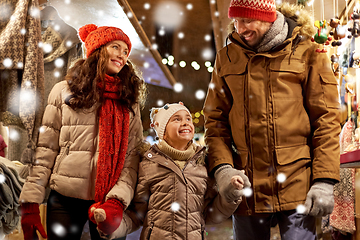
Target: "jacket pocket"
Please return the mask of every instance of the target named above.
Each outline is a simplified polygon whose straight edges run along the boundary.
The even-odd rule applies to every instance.
[[[305,78],[305,63],[299,60],[295,59],[291,60],[291,64],[289,64],[289,60],[285,59],[281,61],[274,59],[270,64],[270,82],[272,86],[273,96],[281,101],[284,101],[281,99],[299,99],[299,102],[303,97],[303,93],[302,84]]]
[[[149,240],[151,236],[152,231],[154,226],[154,224],[152,221],[150,224],[150,227],[148,231],[146,239]]]
[[[66,147],[62,148],[55,162],[54,168],[53,169],[53,173],[57,173],[58,171],[59,165],[60,165],[62,160],[67,156],[68,156],[69,152],[69,149],[71,145],[71,143],[72,142],[68,141],[65,146]]]
[[[301,159],[311,161],[310,152],[310,150],[309,146],[305,145],[297,145],[299,146],[295,146],[284,148],[279,148],[275,150],[276,154],[277,163],[280,165],[284,165],[289,164]]]
[[[333,74],[331,72],[329,73],[320,73],[321,83],[322,88],[323,92],[324,100],[327,107],[332,108],[338,108],[340,107],[338,97],[338,84]]]

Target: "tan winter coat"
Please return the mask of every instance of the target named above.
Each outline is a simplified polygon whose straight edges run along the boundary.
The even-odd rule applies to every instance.
[[[305,202],[306,195],[313,180],[322,178],[331,179],[335,182],[339,180],[339,137],[340,129],[338,87],[337,82],[332,72],[327,54],[314,51],[321,46],[310,41],[311,36],[306,30],[313,28],[312,22],[304,21],[305,16],[300,15],[297,22],[298,26],[290,27],[291,36],[274,49],[267,52],[257,53],[247,47],[236,32],[232,33],[229,37],[232,42],[218,52],[211,82],[213,87],[209,89],[204,106],[205,126],[205,141],[209,150],[208,157],[210,171],[220,164],[230,164],[239,169],[244,169],[251,182],[254,194],[250,197],[243,200],[236,213],[249,214],[290,210]],[[289,8],[280,10],[287,17],[296,10]],[[277,182],[277,176],[281,173],[286,176],[285,182]]]
[[[205,224],[214,224],[223,221],[231,216],[238,206],[239,203],[227,203],[226,200],[218,195],[216,190],[215,181],[208,177],[206,166],[204,164],[205,152],[205,148],[198,146],[195,155],[188,160],[183,170],[178,167],[171,158],[163,153],[154,144],[144,155],[144,157],[139,166],[139,179],[134,198],[124,217],[122,224],[126,223],[126,233],[136,230],[143,223],[143,227],[140,239],[143,240],[152,239],[156,240],[160,239],[197,240],[205,239]],[[115,237],[123,236],[125,234],[121,234]]]
[[[94,194],[98,155],[98,120],[95,111],[77,112],[68,106],[64,101],[71,94],[66,81],[62,81],[54,86],[49,96],[48,101],[43,118],[42,126],[36,151],[36,163],[31,169],[30,174],[22,190],[20,197],[20,201],[37,203],[42,203],[45,196],[45,189],[47,186],[65,196],[87,200],[94,200]],[[136,149],[142,141],[142,126],[139,106],[135,105],[133,108],[135,115],[130,112],[129,142],[123,170],[118,181],[112,189],[111,189],[105,198],[117,198],[122,201],[126,207],[132,199],[137,179],[138,166],[140,157]]]

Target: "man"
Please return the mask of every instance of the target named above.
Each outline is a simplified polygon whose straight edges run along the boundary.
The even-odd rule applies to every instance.
[[[296,5],[283,4],[277,11],[274,0],[231,0],[228,15],[233,21],[234,31],[228,36],[232,42],[218,52],[210,86],[204,106],[205,126],[205,141],[208,147],[209,171],[214,174],[221,194],[231,201],[241,198],[245,191],[240,187],[251,187],[252,195],[245,198],[233,216],[234,239],[249,239],[253,240],[270,239],[270,228],[278,223],[282,240],[302,240],[315,239],[315,218],[332,213],[334,203],[333,192],[333,185],[339,181],[339,140],[340,126],[337,82],[330,68],[330,62],[326,54],[315,52],[319,45],[310,41],[315,32],[310,15]],[[233,175],[240,175],[244,181],[239,182],[239,190],[229,182]]]

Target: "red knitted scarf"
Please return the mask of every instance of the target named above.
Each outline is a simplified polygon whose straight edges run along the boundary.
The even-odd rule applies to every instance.
[[[123,168],[128,144],[129,122],[129,111],[126,106],[122,105],[116,100],[120,98],[118,94],[118,88],[115,83],[121,80],[117,77],[113,77],[106,75],[105,80],[105,91],[103,95],[105,99],[99,111],[99,153],[97,165],[97,171],[95,189],[95,201],[103,203],[107,194],[117,182]]]

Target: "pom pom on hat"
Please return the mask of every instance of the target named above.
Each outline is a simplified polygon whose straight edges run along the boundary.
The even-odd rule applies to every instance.
[[[191,115],[190,111],[186,108],[182,102],[178,102],[180,103],[166,104],[160,108],[152,108],[151,111],[150,116],[151,122],[150,126],[156,131],[158,137],[163,140],[165,129],[168,122],[171,117],[177,112],[181,110],[185,110],[186,111]]]
[[[80,28],[79,27],[78,34],[82,42],[85,42],[86,40],[86,39],[91,32],[95,31],[98,27],[94,24],[88,24],[84,26]]]
[[[275,0],[231,0],[230,5],[228,11],[228,17],[231,18],[237,17],[244,18],[254,19],[262,21],[270,22],[274,22],[275,21],[277,16],[276,11],[276,9]]]
[[[78,34],[81,41],[85,43],[86,53],[86,57],[88,57],[97,49],[111,41],[118,40],[125,42],[127,45],[130,53],[132,45],[129,38],[120,28],[114,27],[105,26],[99,27],[94,24],[87,24],[78,29]]]

